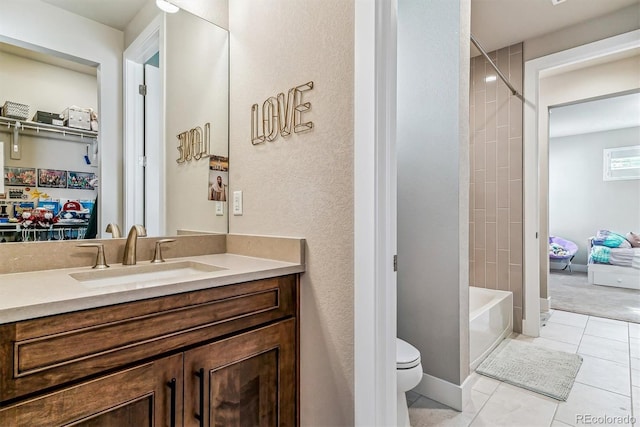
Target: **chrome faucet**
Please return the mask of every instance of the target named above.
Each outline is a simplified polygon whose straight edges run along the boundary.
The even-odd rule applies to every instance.
[[[136,265],[136,246],[138,237],[146,237],[146,229],[141,225],[133,225],[129,231],[125,246],[123,259],[122,264],[125,265]]]

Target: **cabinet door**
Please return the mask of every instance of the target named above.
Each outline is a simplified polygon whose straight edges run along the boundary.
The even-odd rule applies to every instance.
[[[0,409],[0,425],[4,427],[25,426],[81,426],[86,427],[165,426],[182,425],[182,353],[92,380]]]
[[[184,425],[189,426],[251,427],[294,426],[296,422],[296,366],[295,319],[284,321],[194,349],[185,353],[185,402]]]

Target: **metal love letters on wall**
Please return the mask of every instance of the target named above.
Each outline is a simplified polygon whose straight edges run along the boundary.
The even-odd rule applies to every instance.
[[[251,141],[254,146],[268,141],[274,141],[279,134],[283,137],[291,136],[291,132],[298,133],[309,131],[313,129],[313,122],[302,122],[302,114],[311,109],[311,103],[302,101],[303,93],[313,89],[313,81],[309,82],[292,88],[290,88],[285,98],[285,93],[280,93],[265,100],[260,111],[259,104],[253,104],[251,108],[251,124],[252,128]]]
[[[180,157],[175,161],[180,164],[193,159],[198,160],[202,158],[208,158],[210,147],[210,123],[206,123],[204,126],[204,130],[199,126],[178,134],[177,137],[179,142],[177,148],[180,153]]]

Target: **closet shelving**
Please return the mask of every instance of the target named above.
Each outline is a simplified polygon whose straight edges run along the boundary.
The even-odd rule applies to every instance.
[[[0,117],[0,132],[8,132],[13,133],[17,130],[19,134],[23,135],[36,136],[40,138],[48,138],[82,143],[93,142],[97,141],[98,132],[94,131],[72,128],[29,121],[15,119],[4,117]]]
[[[88,224],[66,224],[56,223],[47,228],[22,227],[20,223],[0,223],[0,241],[4,238],[10,241],[23,241],[21,242],[34,241],[67,240],[84,239]]]
[[[11,144],[21,144],[21,138],[14,138],[15,134],[28,136],[89,144],[97,143],[98,132],[94,131],[72,128],[4,117],[0,116],[0,132],[9,133],[12,137]],[[48,228],[23,228],[17,223],[0,223],[0,240],[7,238],[14,240],[19,236],[22,241],[56,240],[79,239],[83,238],[86,231],[87,224],[55,224]]]

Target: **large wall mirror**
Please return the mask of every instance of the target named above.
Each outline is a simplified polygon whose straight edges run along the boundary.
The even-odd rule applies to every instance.
[[[4,172],[0,200],[0,241],[33,241],[90,237],[93,229],[98,237],[108,237],[107,224],[118,224],[124,235],[132,224],[144,224],[150,236],[185,234],[195,232],[224,233],[228,232],[228,160],[229,42],[228,31],[211,22],[215,14],[226,10],[217,6],[214,13],[201,12],[207,20],[183,10],[173,14],[162,14],[151,0],[133,0],[96,3],[73,0],[5,0],[0,18],[0,107],[7,101],[30,106],[27,119],[0,117],[1,166]],[[71,120],[76,106],[81,121],[90,108],[89,123],[58,126],[60,122],[40,123],[60,119],[37,112],[62,113],[69,108],[66,120]],[[217,0],[213,2],[190,2],[198,6],[223,3]],[[53,222],[45,218],[55,209]],[[93,220],[85,230],[82,220]],[[227,26],[225,15],[220,25]],[[32,207],[31,216],[23,214]],[[96,209],[91,205],[97,198]]]

